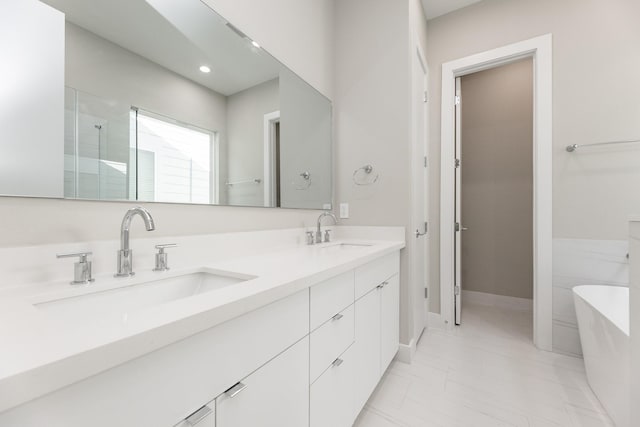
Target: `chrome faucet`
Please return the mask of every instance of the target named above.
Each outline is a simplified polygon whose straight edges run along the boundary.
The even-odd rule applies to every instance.
[[[129,242],[131,221],[135,215],[140,215],[143,220],[147,231],[151,231],[155,230],[155,226],[154,221],[150,213],[145,209],[141,207],[136,207],[128,210],[123,219],[121,227],[120,242],[121,243],[117,258],[117,272],[114,277],[126,277],[134,275],[132,267],[132,251]]]
[[[326,211],[319,215],[317,222],[317,226],[315,238],[315,243],[322,243],[322,239],[321,224],[323,218],[327,216],[331,217],[333,220],[334,224],[335,224],[339,223],[336,217],[332,212]]]

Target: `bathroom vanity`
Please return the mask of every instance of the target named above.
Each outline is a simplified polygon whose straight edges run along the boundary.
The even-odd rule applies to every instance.
[[[296,247],[162,272],[141,271],[135,277],[120,279],[98,276],[96,283],[75,288],[66,282],[26,287],[0,299],[4,314],[25,324],[14,335],[3,329],[0,334],[0,347],[14,349],[0,369],[0,426],[42,427],[110,426],[255,426],[302,427],[351,426],[397,351],[399,342],[399,254],[403,241],[339,240],[326,244]],[[223,284],[201,292],[193,282],[199,280],[204,287],[207,278]],[[127,309],[104,309],[110,305],[92,303],[108,299],[115,308],[120,304],[118,298],[128,302]],[[175,289],[195,289],[184,295]]]

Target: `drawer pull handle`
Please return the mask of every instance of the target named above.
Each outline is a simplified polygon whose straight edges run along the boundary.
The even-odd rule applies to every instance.
[[[206,418],[213,413],[213,410],[206,405],[205,405],[189,416],[185,419],[189,426],[195,426]]]
[[[344,362],[343,359],[338,358],[338,359],[335,360],[332,364],[334,367],[338,367]]]
[[[342,319],[344,316],[341,314],[340,313],[336,314],[336,315],[332,317],[332,320],[336,321]]]
[[[247,387],[247,385],[242,383],[243,382],[239,382],[233,386],[224,393],[230,398],[233,398]]]

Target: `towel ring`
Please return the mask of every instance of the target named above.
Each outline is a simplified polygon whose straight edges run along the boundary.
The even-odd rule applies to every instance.
[[[355,170],[352,177],[353,181],[356,185],[362,186],[366,186],[375,184],[379,178],[379,174],[377,172],[371,181],[360,181],[358,178],[359,175],[363,175],[362,173],[358,174],[361,170],[364,174],[364,176],[370,176],[373,171],[373,166],[369,164],[361,167]]]
[[[297,185],[295,187],[296,190],[305,190],[309,188],[311,184],[311,175],[309,171],[305,171],[299,174],[299,176],[303,179],[302,184],[301,186]]]

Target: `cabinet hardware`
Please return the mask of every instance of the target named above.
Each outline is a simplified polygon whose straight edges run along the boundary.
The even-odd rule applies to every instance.
[[[242,383],[243,382],[239,382],[233,386],[224,393],[230,398],[233,398],[247,387],[247,385]]]
[[[336,321],[342,319],[344,316],[341,314],[340,313],[336,314],[336,315],[332,317],[332,320]]]
[[[213,410],[206,405],[205,405],[189,416],[185,419],[189,426],[195,426],[206,418],[213,413]]]
[[[333,363],[332,361],[332,366],[337,367],[338,367],[344,362],[343,359],[337,358],[339,359],[336,359]]]

